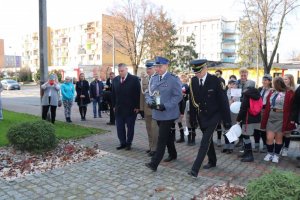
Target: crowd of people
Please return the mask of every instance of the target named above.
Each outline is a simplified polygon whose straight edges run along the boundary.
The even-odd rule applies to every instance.
[[[82,121],[86,121],[87,105],[92,102],[94,118],[102,118],[101,111],[104,101],[108,105],[106,109],[110,109],[110,118],[109,125],[116,125],[117,133],[120,144],[117,149],[131,150],[135,129],[135,123],[138,113],[142,113],[145,121],[149,144],[146,152],[152,160],[145,165],[155,172],[162,159],[167,148],[168,156],[163,162],[170,162],[177,159],[177,153],[175,143],[184,143],[187,135],[187,145],[194,147],[197,130],[201,129],[202,135],[198,154],[189,173],[193,178],[197,176],[206,155],[209,161],[203,168],[208,169],[216,166],[217,160],[213,139],[214,132],[217,132],[216,146],[222,146],[222,135],[224,139],[222,153],[232,154],[236,147],[242,152],[239,156],[242,162],[254,162],[253,152],[267,153],[263,160],[269,162],[278,163],[281,156],[287,156],[291,139],[290,136],[299,122],[300,98],[300,87],[296,88],[293,75],[288,74],[278,78],[267,74],[262,77],[262,87],[257,88],[255,82],[248,79],[248,68],[241,68],[239,72],[239,80],[236,75],[231,75],[227,83],[222,77],[222,71],[218,70],[213,74],[208,73],[207,60],[194,60],[190,62],[194,74],[191,78],[188,74],[183,74],[178,77],[168,71],[169,60],[162,57],[156,57],[154,61],[147,61],[146,66],[146,72],[140,78],[129,73],[127,65],[121,62],[118,66],[119,75],[115,77],[114,73],[110,73],[105,85],[96,74],[91,84],[86,81],[83,73],[80,74],[80,79],[73,85],[70,77],[66,77],[63,84],[59,86],[55,75],[50,75],[49,80],[41,86],[44,91],[42,102],[43,108],[42,118],[47,119],[47,114],[50,109],[52,123],[54,123],[56,109],[59,104],[61,94],[67,122],[71,122],[71,112],[74,96],[80,111]],[[230,142],[225,134],[236,122],[242,127],[242,133],[237,142]],[[239,113],[230,112],[230,105],[240,101]],[[180,137],[176,140],[175,134],[177,123]],[[250,136],[255,137],[253,145]],[[260,106],[260,110],[254,110]]]
[[[42,119],[49,119],[53,124],[55,121],[57,107],[63,106],[66,122],[71,123],[71,112],[74,100],[77,103],[79,110],[81,121],[86,121],[86,116],[88,104],[92,103],[93,107],[93,112],[94,118],[102,118],[102,111],[110,108],[110,121],[106,124],[111,125],[115,125],[115,120],[113,108],[111,104],[111,93],[112,81],[115,76],[112,71],[105,85],[100,79],[98,75],[94,75],[94,79],[90,84],[85,78],[85,74],[81,73],[79,76],[79,80],[74,85],[70,76],[66,76],[64,81],[61,85],[58,81],[56,74],[49,75],[49,79],[41,86],[42,91]]]

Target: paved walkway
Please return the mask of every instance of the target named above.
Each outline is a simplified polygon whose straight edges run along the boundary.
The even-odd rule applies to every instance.
[[[173,197],[177,199],[190,199],[194,194],[198,194],[210,185],[223,183],[228,181],[240,185],[245,185],[249,180],[260,176],[270,170],[274,167],[285,170],[290,170],[300,174],[300,169],[295,167],[296,164],[295,157],[300,151],[300,147],[299,142],[291,142],[289,157],[281,159],[279,164],[268,163],[263,161],[264,154],[255,153],[255,162],[251,163],[241,163],[237,157],[238,152],[236,149],[233,154],[229,155],[220,153],[221,148],[216,148],[218,161],[216,168],[209,170],[200,170],[200,176],[197,180],[192,179],[185,174],[190,169],[198,151],[201,135],[197,129],[196,146],[191,147],[184,144],[176,144],[178,155],[178,159],[174,162],[161,164],[156,173],[150,172],[143,164],[151,159],[144,153],[147,148],[147,139],[144,122],[143,120],[137,120],[133,148],[131,151],[122,150],[118,151],[114,148],[119,144],[114,126],[107,126],[108,117],[105,113],[103,118],[92,119],[91,105],[88,109],[89,114],[86,122],[80,122],[77,106],[73,106],[73,121],[78,124],[88,126],[97,127],[108,130],[107,134],[95,135],[80,140],[80,144],[89,145],[99,144],[101,149],[111,153],[101,158],[88,161],[41,174],[25,177],[12,182],[7,182],[0,179],[0,199],[14,198],[17,199],[47,198],[52,199],[58,197],[62,198],[89,199],[101,199],[105,197],[112,199],[170,199]],[[25,94],[21,92],[15,93],[5,91],[3,96],[3,103],[5,109],[34,114],[38,115],[40,112],[40,108],[38,104],[37,90],[28,90],[31,91]],[[64,120],[63,112],[63,108],[58,108],[57,120]],[[156,189],[161,192],[155,192]]]

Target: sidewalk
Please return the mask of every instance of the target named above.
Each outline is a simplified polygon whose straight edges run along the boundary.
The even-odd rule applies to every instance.
[[[300,143],[291,141],[289,157],[281,158],[280,163],[276,164],[263,161],[264,154],[254,153],[255,161],[252,163],[241,163],[237,157],[238,153],[237,150],[231,155],[221,153],[221,148],[217,147],[216,150],[218,162],[217,167],[209,170],[200,170],[199,178],[195,180],[187,176],[186,173],[191,167],[198,151],[201,135],[197,129],[196,146],[190,147],[184,143],[176,144],[178,154],[178,158],[176,161],[169,163],[162,162],[156,173],[152,172],[143,165],[150,160],[145,152],[148,148],[148,141],[145,127],[144,120],[137,120],[133,145],[131,151],[119,150],[118,152],[115,147],[119,145],[116,132],[115,126],[107,126],[108,117],[105,113],[102,118],[92,118],[92,111],[89,105],[88,112],[87,121],[81,122],[79,118],[79,114],[77,110],[77,105],[73,105],[73,122],[80,125],[96,127],[108,130],[107,134],[94,135],[79,141],[81,144],[93,146],[95,143],[99,144],[100,149],[111,153],[101,158],[92,160],[58,169],[42,174],[31,176],[11,182],[0,181],[0,199],[7,199],[3,197],[17,198],[18,195],[32,197],[39,199],[42,197],[52,199],[58,197],[81,199],[94,199],[106,197],[109,199],[169,199],[173,196],[177,199],[189,199],[202,190],[213,184],[220,184],[228,181],[240,185],[246,185],[249,180],[258,177],[274,168],[293,171],[300,174],[300,169],[295,167],[296,163],[295,158],[300,153]],[[36,100],[28,101],[21,96],[14,95],[14,98],[20,98],[21,102],[25,102],[25,106],[18,101],[11,101],[13,97],[6,96],[2,96],[4,108],[18,112],[24,112],[39,115],[40,111],[40,107],[36,104]],[[59,108],[57,114],[57,119],[64,121],[63,108]],[[161,192],[155,192],[156,188],[160,188]],[[27,96],[34,96],[34,93]],[[176,135],[179,135],[178,130]]]

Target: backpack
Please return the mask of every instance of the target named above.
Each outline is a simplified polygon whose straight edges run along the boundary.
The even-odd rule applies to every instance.
[[[262,98],[257,99],[259,100],[255,100],[251,98],[249,99],[250,103],[250,108],[248,109],[248,113],[253,116],[255,116],[259,114],[260,114],[261,110],[262,110],[263,104]]]

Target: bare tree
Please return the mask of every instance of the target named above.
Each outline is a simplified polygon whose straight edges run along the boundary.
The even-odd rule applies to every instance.
[[[239,46],[238,50],[239,64],[240,67],[249,67],[253,65],[257,62],[258,46],[258,42],[256,39],[254,31],[252,31],[248,20],[242,19],[241,19],[239,23],[240,38],[238,46]],[[261,60],[258,62],[261,63]]]
[[[114,35],[115,41],[121,47],[117,50],[123,54],[129,56],[135,74],[137,74],[138,67],[141,63],[142,57],[147,46],[145,36],[151,30],[149,26],[151,24],[146,20],[149,20],[149,15],[153,6],[153,5],[145,0],[140,1],[128,0],[115,7],[110,11],[110,15],[114,18],[114,23],[110,23],[104,24],[104,32],[110,35]]]
[[[282,31],[286,17],[289,13],[299,7],[298,0],[244,0],[245,12],[246,16],[251,28],[255,36],[256,41],[258,41],[258,50],[264,66],[264,72],[268,74],[270,73],[272,66],[278,47]],[[268,48],[272,49],[270,57],[268,57]]]

